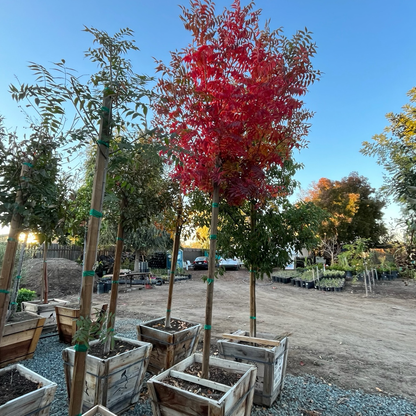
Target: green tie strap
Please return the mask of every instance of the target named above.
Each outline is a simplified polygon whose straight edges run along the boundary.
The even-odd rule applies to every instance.
[[[124,241],[124,239],[119,237],[117,237],[117,241]]]
[[[169,309],[167,309],[166,312],[171,312],[171,310]]]
[[[219,207],[219,203],[212,203],[212,207],[216,208]]]
[[[211,330],[211,325],[204,325],[204,329],[207,330]]]
[[[87,346],[83,344],[76,344],[74,348],[75,351],[80,352],[87,352],[88,350]]]
[[[250,316],[250,319],[256,320],[256,317],[254,316]]]
[[[97,144],[100,144],[106,146],[104,147],[109,147],[109,142],[101,140],[97,140]]]
[[[0,289],[0,293],[8,294],[11,293],[7,290]]]
[[[112,281],[112,284],[119,284],[119,281]]]
[[[208,285],[214,282],[214,279],[210,278],[209,279],[208,277],[207,282]]]
[[[83,277],[92,276],[96,275],[95,274],[95,271],[84,271],[83,273]]]
[[[11,237],[10,237],[6,240],[9,242],[16,242],[17,240]]]
[[[102,105],[101,109],[103,112],[108,113],[109,113],[109,109],[107,107],[103,106]]]
[[[89,213],[90,215],[94,217],[99,218],[103,217],[103,214],[100,212],[94,209],[91,209]]]
[[[17,279],[21,279],[22,276],[21,275],[17,275],[16,278]]]
[[[33,168],[33,165],[31,163],[27,162],[23,162],[22,164],[27,166],[31,168]]]
[[[212,240],[216,240],[217,239],[217,235],[210,235],[210,239]]]

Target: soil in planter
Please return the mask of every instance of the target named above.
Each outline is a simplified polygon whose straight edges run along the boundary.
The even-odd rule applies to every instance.
[[[209,380],[212,381],[229,386],[235,385],[241,377],[241,374],[236,373],[228,371],[222,368],[214,366],[209,366]],[[202,374],[202,363],[195,363],[190,366],[184,370],[184,372],[201,378]]]
[[[195,394],[215,400],[218,400],[226,393],[213,389],[194,383],[177,378],[173,377],[168,377],[163,379],[163,383],[170,385]]]
[[[24,321],[36,319],[36,316],[28,312],[17,312],[19,313],[15,313],[8,319],[7,323],[13,323],[22,322]]]
[[[114,348],[110,350],[109,354],[104,354],[104,344],[99,343],[92,345],[88,351],[88,354],[96,357],[102,359],[107,359],[118,355],[131,350],[138,348],[138,346],[119,340],[115,340]]]
[[[42,385],[35,383],[21,375],[17,370],[13,369],[13,370],[4,372],[0,376],[0,389],[1,393],[0,400],[0,406],[14,399],[36,390],[42,386]]]
[[[165,383],[196,394],[215,400],[219,400],[225,393],[214,389],[203,386],[199,384],[183,380],[179,378],[172,377],[168,377],[162,380]],[[209,369],[209,380],[229,386],[235,385],[241,377],[241,374],[232,373],[220,367],[210,366]],[[202,374],[202,364],[198,363],[194,363],[183,371],[186,373],[200,378]]]
[[[171,324],[170,328],[165,327],[165,320],[162,321],[151,325],[145,325],[156,329],[157,329],[165,331],[171,333],[178,332],[192,327],[196,325],[195,324],[179,320],[173,319],[171,319]]]

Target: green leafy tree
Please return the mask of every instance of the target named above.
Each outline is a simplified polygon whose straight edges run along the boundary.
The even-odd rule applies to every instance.
[[[377,163],[384,167],[385,171],[383,187],[381,189],[386,196],[392,197],[399,203],[406,205],[409,197],[414,198],[414,192],[408,186],[416,186],[416,174],[415,170],[416,150],[416,86],[408,92],[410,102],[402,107],[402,112],[396,113],[388,113],[386,117],[390,125],[384,129],[383,133],[374,135],[371,141],[363,141],[361,152],[365,155],[377,158]],[[410,201],[410,206],[414,203]]]
[[[319,233],[323,242],[323,249],[333,260],[340,251],[342,244],[351,243],[357,238],[367,238],[372,246],[378,244],[387,231],[382,219],[382,209],[385,205],[385,201],[376,195],[367,178],[360,176],[354,171],[348,176],[343,178],[339,181],[322,178],[309,189],[304,199],[305,201],[312,202],[329,213],[329,217],[322,222]]]

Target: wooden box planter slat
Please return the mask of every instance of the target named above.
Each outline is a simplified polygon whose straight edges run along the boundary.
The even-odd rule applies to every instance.
[[[69,303],[69,301],[58,299],[50,299],[47,304],[43,304],[41,300],[22,302],[22,310],[25,311],[35,313],[42,316],[46,318],[43,328],[43,333],[56,331],[57,329],[55,306],[64,306]]]
[[[8,402],[0,406],[0,416],[45,416],[49,415],[50,407],[54,397],[57,387],[56,383],[50,381],[34,372],[19,364],[16,364],[0,370],[0,374],[11,370],[16,369],[22,376],[36,383],[40,386],[38,389]]]
[[[118,416],[106,408],[100,405],[96,405],[98,406],[95,406],[91,409],[82,415],[83,416],[94,416],[98,414],[102,415],[103,416]]]
[[[192,364],[202,362],[202,354],[193,354],[193,355],[158,375],[153,376],[147,383],[153,411],[153,414],[159,416],[177,416],[181,415],[190,416],[249,416],[251,412],[257,370],[255,366],[221,359],[210,356],[210,366],[215,366],[225,368],[230,371],[238,373],[242,375],[236,384],[231,387],[208,380],[202,379],[182,372]],[[225,393],[219,400],[207,398],[165,383],[162,381],[168,377],[175,377],[196,383],[203,386],[221,391]]]
[[[137,348],[107,359],[101,359],[91,355],[87,354],[86,365],[86,373],[85,386],[83,400],[83,410],[84,412],[99,404],[106,407],[113,412],[122,412],[136,403],[139,399],[139,394],[148,364],[152,346],[151,344],[116,336],[115,339],[128,343]],[[62,353],[63,357],[68,397],[70,399],[75,353],[74,346],[65,349]],[[99,342],[98,340],[90,343],[91,346]]]
[[[230,360],[237,360],[246,363],[257,365],[257,381],[255,385],[254,399],[254,403],[260,405],[271,406],[279,395],[284,385],[284,381],[287,363],[288,345],[288,338],[285,337],[279,341],[281,345],[275,346],[271,345],[257,346],[241,344],[238,340],[219,340],[217,344],[218,346],[220,357]],[[244,331],[238,331],[231,335],[234,335],[247,337],[248,333]],[[270,336],[264,335],[263,338],[258,337],[259,342],[263,339],[266,345],[268,340],[272,340]]]
[[[62,343],[72,344],[72,340],[74,335],[76,331],[76,322],[80,315],[80,307],[58,306],[54,306],[55,310],[57,326],[58,331],[59,339]],[[95,309],[101,310],[104,312],[107,310],[108,304],[101,304],[98,306],[96,305],[92,307],[92,312]]]
[[[4,367],[7,365],[20,361],[33,358],[34,353],[42,331],[44,323],[46,318],[36,314],[28,312],[18,312],[15,316],[23,316],[24,320],[6,323],[4,330],[3,336],[0,343],[0,368]]]
[[[144,323],[137,326],[138,335],[138,339],[145,342],[150,342],[153,346],[149,364],[148,371],[153,374],[157,374],[169,368],[193,354],[197,348],[199,336],[201,331],[202,325],[175,318],[171,320],[177,320],[188,323],[190,327],[177,332],[169,332],[162,329],[152,328],[152,325],[160,323],[164,324],[166,318],[159,318]]]

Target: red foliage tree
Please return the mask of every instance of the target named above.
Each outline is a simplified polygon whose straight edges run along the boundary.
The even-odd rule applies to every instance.
[[[172,175],[179,180],[184,192],[197,188],[213,195],[213,217],[211,228],[209,291],[213,291],[213,280],[218,197],[224,197],[231,205],[237,205],[248,199],[261,200],[275,194],[279,189],[265,179],[267,170],[276,165],[281,165],[293,149],[304,146],[309,126],[307,120],[313,115],[303,108],[301,98],[307,91],[308,86],[319,76],[319,71],[314,70],[310,59],[315,53],[315,47],[307,30],[297,32],[290,40],[283,36],[280,30],[271,31],[267,23],[264,29],[259,28],[260,10],[253,11],[254,2],[242,8],[239,0],[233,2],[231,10],[226,10],[216,17],[214,3],[210,0],[190,0],[190,9],[182,7],[182,19],[186,29],[192,33],[192,43],[181,51],[172,53],[170,67],[158,62],[158,70],[163,74],[158,83],[160,99],[155,105],[155,122],[167,135],[167,154],[177,161]],[[207,302],[205,333],[210,333],[211,322],[208,315],[212,312]],[[204,358],[206,344],[209,351],[210,334],[204,341]]]

